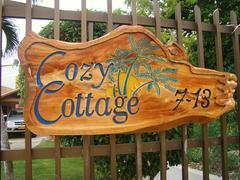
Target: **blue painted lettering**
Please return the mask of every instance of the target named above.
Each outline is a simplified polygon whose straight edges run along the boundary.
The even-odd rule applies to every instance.
[[[132,111],[132,107],[134,107],[138,106],[139,102],[139,99],[136,97],[131,97],[129,101],[128,102],[127,106],[128,112],[132,115],[136,114],[139,110],[139,106],[135,111],[135,112]],[[133,103],[132,105],[132,101],[136,101]]]
[[[80,82],[81,81],[87,80],[88,81],[92,79],[92,74],[90,73],[88,73],[91,68],[93,67],[93,64],[83,64],[81,67],[81,69],[86,69],[86,70],[80,78]],[[88,74],[88,75],[87,77],[87,72]]]
[[[67,79],[67,80],[71,81],[75,79],[78,73],[78,67],[75,63],[71,63],[66,67],[65,72],[65,76]],[[73,71],[72,75],[70,75],[70,71],[73,66]]]
[[[114,109],[114,114],[115,114],[112,119],[116,124],[122,124],[126,122],[128,118],[128,115],[126,111],[119,111],[117,110],[123,108],[123,107],[125,103],[125,98],[126,98],[128,97],[123,97],[119,96],[117,97],[116,97],[115,101],[115,105],[116,107]],[[118,116],[118,120],[117,118]]]
[[[109,108],[109,104],[110,98],[108,97],[106,98],[99,98],[96,103],[95,110],[96,114],[100,116],[105,116],[103,115],[108,116],[111,114],[112,110],[113,109],[108,110]],[[100,103],[101,101],[104,102],[104,106],[103,107],[105,108],[103,108],[104,110],[101,114],[100,110],[100,106],[101,108]]]
[[[71,99],[68,99],[64,100],[64,101],[62,105],[62,114],[65,118],[70,117],[71,117],[74,111],[74,101]],[[67,112],[66,107],[68,103],[69,102],[70,109],[70,113],[69,111],[67,115],[67,113],[66,110]]]
[[[50,57],[51,59],[51,57],[59,55],[64,56],[65,54],[65,52],[61,51],[57,51],[53,53],[44,58],[44,59],[39,66],[37,73],[36,82],[38,87],[41,88],[43,87],[43,85],[41,81],[41,74],[43,67],[43,66]]]
[[[39,122],[46,125],[50,125],[55,123],[60,119],[62,115],[59,115],[57,118],[52,120],[48,119],[44,119],[40,113],[39,110],[39,104],[42,94],[47,91],[49,87],[58,85],[59,87],[53,91],[52,89],[51,93],[52,93],[60,91],[64,85],[62,81],[52,81],[42,88],[38,95],[37,95],[34,106],[34,111],[35,115]]]

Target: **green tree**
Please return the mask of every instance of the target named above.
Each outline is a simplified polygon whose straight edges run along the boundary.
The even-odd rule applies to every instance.
[[[163,0],[165,1],[158,0],[159,5],[162,17],[166,18],[170,18],[174,19],[175,13],[175,7],[179,2],[181,5],[182,19],[194,21],[194,5],[198,5],[200,7],[202,15],[202,22],[208,22],[213,23],[213,13],[215,9],[219,9],[220,15],[220,20],[221,24],[231,24],[230,19],[230,11],[233,10],[237,13],[237,17],[240,17],[240,0],[235,0],[231,1],[227,0],[212,0],[208,1],[194,0]],[[216,68],[216,57],[213,46],[215,46],[214,35],[213,33],[203,33],[204,37],[204,48],[205,52],[206,66],[213,69]],[[225,71],[229,71],[234,72],[233,59],[233,54],[232,43],[231,39],[229,35],[223,35],[222,39]],[[190,61],[194,64],[197,64],[197,57],[196,50],[197,52],[196,34],[191,31],[183,31],[183,41],[186,48],[190,57]],[[149,16],[153,16],[153,1],[145,0],[137,0],[137,11],[138,15]],[[125,3],[129,6],[131,6],[131,0],[125,0]],[[168,40],[167,33],[163,33],[163,39]],[[166,32],[172,32],[171,30]]]
[[[81,25],[79,21],[61,21],[60,24],[60,40],[68,42],[80,42],[81,40]],[[105,34],[106,34],[106,24],[102,23],[94,23],[93,30],[93,37],[94,39],[100,37]],[[53,39],[54,37],[53,28],[54,30],[54,23],[53,21],[51,22],[41,30],[39,34],[47,38]]]
[[[4,52],[5,55],[12,55],[17,48],[19,43],[18,33],[18,29],[16,25],[14,23],[10,18],[3,18],[2,21],[2,29],[6,37],[6,46]],[[39,3],[42,0],[32,0],[32,3],[35,4]]]
[[[16,50],[19,43],[18,35],[17,31],[18,32],[16,25],[13,22],[13,21],[8,18],[4,18],[2,21],[2,28],[4,33],[6,37],[6,45],[4,53],[6,55],[10,55]]]
[[[1,52],[2,57],[3,55],[10,56],[14,53],[18,46],[19,42],[18,35],[18,31],[17,27],[11,19],[7,18],[3,18],[1,24],[2,22],[2,29],[6,37],[6,46],[3,54],[2,51],[2,49],[0,50]],[[6,122],[3,117],[2,112],[3,114],[2,107],[3,106],[0,106],[1,116],[1,143],[2,149],[10,149],[10,146],[8,138]],[[15,179],[14,178],[14,174],[13,165],[12,161],[6,161],[4,162],[5,170],[5,175],[6,179],[11,180]],[[39,1],[37,0],[33,0],[33,3],[37,3]],[[18,64],[14,59],[14,65],[18,65]],[[19,91],[24,91],[24,88],[23,88]],[[22,76],[24,76],[23,73]],[[22,86],[24,86],[23,83]]]
[[[15,50],[16,49],[19,42],[18,39],[17,28],[15,24],[8,18],[4,18],[3,20],[2,18],[2,29],[6,37],[6,45],[4,53],[1,52],[1,56],[2,55],[10,56]],[[8,136],[6,122],[3,117],[3,115],[2,106],[0,107],[1,115],[1,143],[2,149],[10,149],[10,145],[8,140]],[[13,165],[12,161],[5,161],[4,163],[5,175],[6,179],[11,180],[14,178]]]

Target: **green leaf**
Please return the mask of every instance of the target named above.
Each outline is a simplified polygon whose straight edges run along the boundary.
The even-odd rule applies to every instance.
[[[108,75],[108,79],[112,82],[114,82],[114,80],[112,74],[109,73]]]
[[[136,75],[139,79],[140,78],[151,79],[151,75],[148,73],[138,73],[140,74]]]
[[[126,72],[127,70],[127,66],[123,65],[122,64],[121,68],[123,72]]]
[[[151,67],[149,63],[142,62],[142,64],[145,68],[148,74],[149,73],[151,72]]]
[[[2,28],[5,34],[6,38],[6,44],[5,51],[5,55],[12,55],[15,50],[16,50],[19,43],[18,33],[18,29],[17,27],[12,20],[8,19],[5,19],[5,17],[2,21]]]
[[[129,58],[125,60],[124,59],[124,64],[127,64],[128,65],[134,62],[135,60],[135,58]]]
[[[131,48],[133,51],[137,51],[135,50],[137,49],[135,44],[134,35],[132,34],[129,35],[129,40]]]
[[[156,91],[156,94],[159,95],[160,95],[160,88],[158,84],[159,83],[154,82],[153,84]]]
[[[160,57],[153,55],[149,55],[141,57],[149,61],[160,62],[166,62],[166,60]]]
[[[153,73],[155,77],[156,76],[159,75],[161,71],[160,69],[155,69]]]
[[[152,46],[148,46],[148,48],[143,51],[142,50],[142,54],[146,54],[158,49],[159,49],[159,46],[157,45],[150,45]]]
[[[110,59],[106,60],[106,63],[109,64],[113,63],[114,64],[115,63],[115,59],[111,58],[113,59]]]
[[[142,49],[143,48],[148,46],[150,42],[148,38],[143,38],[141,39],[137,42],[137,46]]]
[[[152,87],[153,89],[153,84],[151,83],[149,83],[147,87],[147,90],[150,91],[151,91]]]
[[[170,81],[176,83],[177,81],[178,80],[172,77],[166,76],[161,74],[160,78],[159,79],[160,81],[164,83],[168,81]]]
[[[131,50],[123,49],[122,51],[122,55],[125,57],[129,56],[132,52]]]
[[[164,87],[168,90],[175,93],[176,92],[176,88],[171,87],[169,84],[164,84]]]
[[[139,66],[140,68],[139,63],[134,63],[133,67],[134,73],[137,77],[139,74]]]
[[[121,50],[118,48],[117,48],[115,53],[117,57],[118,56],[121,56]]]
[[[111,66],[109,70],[108,77],[108,79],[112,82],[114,82],[113,75],[113,73],[117,72],[117,69],[113,66]]]
[[[162,72],[167,73],[176,73],[177,71],[177,69],[169,68],[164,68],[162,71]]]

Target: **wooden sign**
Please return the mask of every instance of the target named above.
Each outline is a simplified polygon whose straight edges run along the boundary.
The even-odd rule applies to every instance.
[[[233,94],[235,90],[237,77],[233,74],[195,67],[188,62],[188,58],[183,48],[176,43],[164,45],[149,31],[140,26],[121,26],[110,33],[98,39],[83,43],[70,43],[42,38],[34,33],[28,34],[21,43],[18,51],[20,60],[24,68],[28,82],[27,96],[24,116],[29,129],[36,134],[51,135],[86,135],[152,131],[154,130],[161,131],[191,122],[205,123],[214,119],[233,108],[234,104]]]

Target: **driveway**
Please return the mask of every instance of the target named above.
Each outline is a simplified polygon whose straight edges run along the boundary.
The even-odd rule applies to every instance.
[[[22,138],[13,138],[9,139],[10,144],[10,148],[13,150],[21,149],[25,149],[25,141],[24,137],[20,137]],[[48,139],[47,138],[46,136],[38,136],[33,138],[32,139],[32,148],[36,147],[39,144],[44,140]]]
[[[167,171],[167,179],[170,180],[182,180],[182,166],[180,165],[176,166],[169,167],[169,169]],[[203,178],[203,172],[195,169],[193,169],[189,167],[188,170],[189,176],[189,180],[202,180]],[[209,177],[210,180],[221,180],[222,178],[223,177],[219,177],[215,175],[210,174]],[[160,176],[160,172],[155,176],[154,180],[161,180]]]

